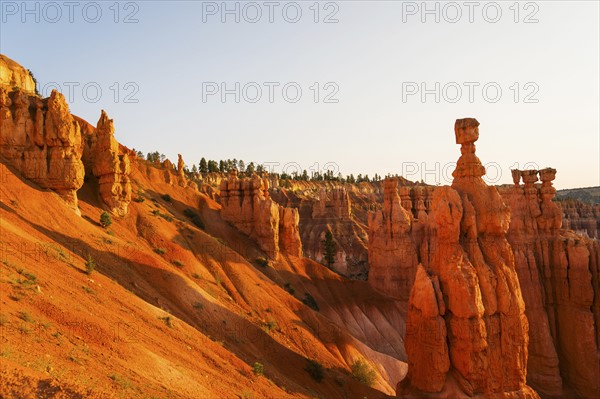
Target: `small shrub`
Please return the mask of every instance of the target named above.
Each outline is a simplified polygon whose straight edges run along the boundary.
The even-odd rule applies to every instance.
[[[324,371],[323,366],[319,363],[313,360],[307,359],[307,364],[304,369],[304,370],[308,372],[309,374],[315,381],[320,382],[323,380],[324,376]]]
[[[157,209],[156,209],[152,211],[152,213],[154,216],[158,216],[160,215],[160,211]]]
[[[258,376],[263,376],[264,374],[264,367],[262,363],[256,362],[255,362],[253,366],[253,373]]]
[[[184,263],[178,260],[174,260],[172,263],[176,266],[180,268],[184,267]]]
[[[204,309],[204,305],[202,303],[198,302],[197,302],[195,303],[194,303],[193,307],[198,310],[202,310]]]
[[[95,294],[95,291],[91,288],[87,286],[82,286],[82,289],[87,293],[93,295]]]
[[[366,362],[360,359],[356,361],[351,365],[352,374],[353,378],[366,385],[372,386],[375,381],[376,373]]]
[[[85,266],[86,270],[86,274],[90,275],[94,272],[95,268],[95,261],[90,254],[89,256],[88,254],[87,260]]]
[[[166,316],[164,317],[160,317],[159,319],[163,320],[168,328],[173,328],[172,316]]]
[[[134,202],[141,203],[143,203],[145,200],[145,198],[141,196],[137,196],[134,200]]]
[[[165,201],[167,202],[171,202],[172,200],[172,199],[169,194],[164,194],[160,197]]]
[[[269,265],[269,260],[263,257],[259,257],[255,259],[256,264],[262,267],[268,267]]]
[[[21,311],[18,315],[19,319],[20,319],[26,322],[33,322],[33,318],[29,313],[25,311]]]
[[[302,301],[303,303],[312,309],[316,311],[319,311],[320,309],[316,301],[312,295],[308,293],[305,293],[305,296],[303,300]]]
[[[270,333],[272,330],[276,330],[279,328],[277,322],[271,319],[264,324],[265,330]]]
[[[203,230],[205,229],[205,225],[203,221],[197,213],[193,210],[190,208],[186,208],[183,212],[185,216],[191,220],[191,222],[199,228]]]
[[[202,277],[197,273],[192,273],[192,274],[191,276],[196,279],[200,279]]]
[[[284,288],[289,294],[294,295],[295,291],[295,290],[288,281],[284,284]]]
[[[166,253],[167,252],[166,249],[162,248],[154,248],[154,252],[160,255],[162,255]]]
[[[170,215],[161,213],[160,216],[164,219],[169,222],[172,222],[173,221],[173,217]]]
[[[105,228],[111,225],[112,224],[112,220],[111,215],[107,212],[105,211],[101,214],[100,219],[100,224]]]

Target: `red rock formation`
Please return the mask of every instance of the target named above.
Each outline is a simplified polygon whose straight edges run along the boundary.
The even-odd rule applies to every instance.
[[[91,160],[88,161],[92,166],[92,172],[94,176],[98,178],[99,190],[100,197],[103,202],[111,212],[117,215],[123,216],[127,214],[129,204],[131,200],[130,163],[128,154],[121,152],[119,148],[119,144],[114,137],[114,129],[113,120],[109,118],[105,111],[102,111],[95,130],[93,139],[90,139],[90,147],[86,154],[90,154]]]
[[[557,204],[561,207],[563,214],[563,228],[573,230],[578,233],[585,234],[591,238],[600,239],[600,204],[590,204],[579,201],[579,200],[568,199],[566,200],[562,200]]]
[[[475,153],[475,142],[478,138],[478,122],[473,119],[457,120],[455,127],[456,142],[461,145],[461,156],[457,164],[452,187],[437,188],[433,193],[430,216],[430,267],[419,267],[417,280],[411,291],[407,321],[406,349],[409,359],[408,376],[398,385],[398,397],[423,397],[456,398],[465,397],[538,398],[537,394],[526,385],[528,326],[521,290],[515,269],[513,252],[506,238],[509,223],[510,213],[495,187],[488,187],[482,179],[485,171]]]
[[[319,200],[313,204],[312,219],[322,219],[349,220],[351,217],[351,204],[349,196],[345,188],[343,187],[337,187],[332,189],[328,192],[325,188],[321,188],[319,198]]]
[[[277,259],[280,249],[291,255],[300,256],[302,252],[298,226],[298,212],[287,208],[279,207],[269,196],[269,184],[267,178],[261,178],[255,175],[251,178],[239,179],[235,168],[230,174],[228,179],[221,182],[220,189],[221,203],[223,207],[221,213],[223,219],[232,223],[241,231],[255,240],[263,251],[272,259]]]
[[[299,225],[299,213],[297,209],[280,206],[278,207],[279,213],[279,244],[282,251],[288,254],[299,257],[302,257],[302,243],[300,238]]]
[[[32,75],[23,67],[11,59],[1,54],[0,55],[0,86],[4,86],[9,89],[18,88],[28,94],[34,95],[36,89],[36,85]]]
[[[508,238],[514,250],[516,267],[523,289],[526,311],[531,326],[529,351],[528,380],[536,390],[548,397],[565,397],[572,389],[579,398],[596,398],[600,396],[600,356],[599,351],[600,331],[598,322],[600,318],[599,253],[599,242],[561,228],[561,213],[557,204],[552,201],[556,190],[551,186],[557,172],[553,169],[539,170],[542,186],[534,184],[538,178],[538,170],[513,171],[514,187],[502,187],[502,193],[511,207],[511,225]],[[525,185],[519,185],[522,177]]]
[[[384,183],[384,201],[382,210],[371,212],[368,219],[369,231],[369,281],[372,286],[380,291],[403,300],[407,300],[414,278],[418,261],[415,243],[410,235],[412,224],[412,214],[408,212],[402,207],[400,198],[397,191],[397,179],[386,179]]]
[[[12,166],[26,178],[45,188],[54,190],[79,214],[76,191],[83,185],[84,167],[81,161],[82,142],[79,124],[73,118],[63,95],[54,90],[49,98],[43,99],[35,95],[31,95],[17,87],[13,89],[0,85],[0,153],[4,162]]]

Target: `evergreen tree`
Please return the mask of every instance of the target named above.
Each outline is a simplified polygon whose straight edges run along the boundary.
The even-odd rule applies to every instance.
[[[246,170],[245,162],[242,160],[241,159],[238,163],[238,167],[240,172],[244,173]]]
[[[246,172],[248,175],[252,175],[256,170],[256,168],[254,162],[250,162],[247,166],[246,168]]]
[[[208,162],[208,166],[207,168],[209,173],[219,172],[219,164],[217,164],[217,162],[213,160],[209,160]]]
[[[208,167],[206,159],[203,157],[202,157],[199,164],[199,169],[200,173],[204,174],[208,173]]]
[[[198,169],[195,164],[192,167],[192,172],[195,176],[198,173]]]
[[[220,160],[219,163],[219,171],[222,173],[226,171],[226,166],[224,161],[222,160]]]
[[[335,255],[337,251],[337,247],[332,235],[331,231],[328,230],[325,235],[325,239],[322,241],[323,249],[323,257],[327,267],[331,268],[331,267],[335,261]]]

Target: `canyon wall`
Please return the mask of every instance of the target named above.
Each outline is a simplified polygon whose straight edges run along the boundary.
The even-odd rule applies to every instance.
[[[563,217],[559,203],[552,202],[556,192],[552,184],[557,171],[549,168],[541,170],[513,171],[514,186],[502,187],[501,193],[511,208],[511,225],[507,235],[514,251],[516,269],[523,288],[527,316],[530,322],[530,359],[528,365],[528,380],[533,387],[546,397],[564,397],[572,393],[581,398],[600,398],[600,323],[600,286],[599,282],[600,246],[598,241],[570,230],[561,229]],[[542,184],[536,184],[539,175]]]
[[[250,178],[239,179],[234,168],[226,180],[221,181],[220,188],[220,195],[222,208],[221,213],[223,219],[233,224],[241,231],[256,241],[260,248],[272,259],[277,259],[280,250],[290,255],[297,256],[302,256],[302,246],[298,227],[299,217],[297,209],[281,207],[269,197],[269,181],[256,175]]]
[[[81,161],[82,149],[82,138],[79,125],[70,113],[64,96],[54,89],[49,98],[43,99],[18,87],[13,88],[0,84],[0,153],[5,163],[13,167],[25,178],[34,182],[43,188],[51,189],[57,192],[74,211],[78,212],[77,190],[84,184],[84,167]]]

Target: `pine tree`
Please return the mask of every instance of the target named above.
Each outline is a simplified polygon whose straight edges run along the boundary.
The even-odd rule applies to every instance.
[[[203,157],[202,157],[199,164],[199,169],[200,173],[204,174],[208,173],[208,167],[206,159]]]
[[[331,231],[328,230],[325,235],[325,239],[322,241],[323,249],[323,254],[325,262],[327,267],[331,268],[335,260],[335,255],[337,251],[337,247],[332,235]]]
[[[208,172],[210,173],[214,173],[219,171],[219,164],[217,164],[217,162],[213,160],[209,160],[208,163]]]

